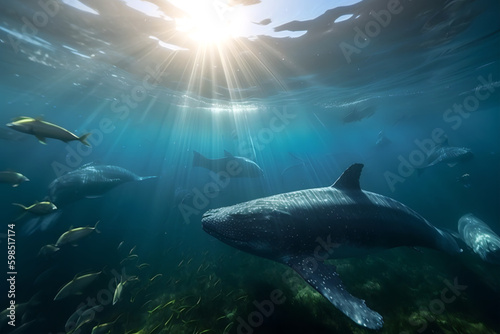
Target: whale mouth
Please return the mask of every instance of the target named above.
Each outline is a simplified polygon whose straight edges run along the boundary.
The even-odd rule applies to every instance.
[[[203,214],[201,220],[202,225],[202,229],[208,234],[220,240],[225,242],[230,241],[236,241],[232,235],[231,230],[232,229],[228,229],[227,223],[225,217],[225,215],[220,213],[221,209],[211,209]]]
[[[211,235],[213,235],[217,234],[216,230],[215,229],[215,222],[217,222],[213,219],[215,214],[214,210],[209,210],[202,215],[201,221],[202,225],[202,229],[206,232]]]

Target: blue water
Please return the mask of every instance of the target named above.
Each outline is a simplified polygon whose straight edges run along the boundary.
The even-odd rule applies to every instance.
[[[200,220],[205,211],[283,192],[331,185],[346,168],[356,162],[365,164],[361,178],[362,189],[389,196],[411,207],[440,229],[456,231],[459,217],[472,212],[500,235],[500,26],[498,1],[402,1],[383,28],[372,15],[388,9],[391,1],[334,2],[322,1],[310,8],[300,1],[268,3],[213,2],[229,11],[246,12],[247,31],[218,44],[203,44],[177,28],[175,18],[190,16],[169,2],[123,1],[47,1],[3,1],[0,5],[0,102],[1,106],[0,171],[17,171],[31,180],[16,187],[0,184],[2,258],[7,259],[7,223],[16,223],[16,304],[29,303],[17,308],[15,328],[0,318],[1,333],[65,333],[71,326],[66,321],[82,304],[90,309],[89,298],[102,307],[77,331],[90,334],[94,326],[117,320],[108,330],[118,333],[241,333],[239,318],[247,321],[257,302],[268,299],[272,291],[280,288],[287,300],[251,329],[255,333],[366,333],[302,281],[281,278],[290,268],[232,249],[202,231]],[[468,249],[457,258],[433,251],[400,248],[364,257],[333,261],[350,292],[385,317],[382,333],[500,333],[500,271],[497,265],[486,263]],[[85,198],[60,208],[56,213],[40,218],[30,214],[15,222],[21,211],[10,203],[29,205],[47,198],[49,185],[55,178],[90,163],[121,166],[139,175],[159,178],[120,185],[98,198]],[[265,171],[262,178],[233,178],[223,186],[215,186],[207,169],[192,166],[193,150],[213,159],[224,157],[224,151],[253,160]],[[17,132],[4,126],[18,116],[39,117],[79,135],[91,132],[89,148],[76,141],[66,143],[49,138],[44,146],[33,136]],[[474,158],[451,167],[440,163],[416,173],[426,152],[418,143],[429,143],[434,137],[447,138],[450,146],[471,148]],[[72,227],[92,226],[99,220],[99,231],[46,257],[37,255],[42,246],[55,243],[60,235]],[[58,290],[78,274],[102,271],[102,275],[79,294],[53,302]],[[441,291],[455,279],[467,286],[451,303],[439,304]],[[122,300],[113,306],[108,298],[122,275],[138,277],[126,287]],[[465,173],[470,174],[470,185],[456,182]],[[270,17],[270,25],[251,24]],[[2,295],[6,295],[9,287],[1,283]],[[336,20],[346,14],[353,15],[346,20]],[[11,299],[2,299],[3,310]]]

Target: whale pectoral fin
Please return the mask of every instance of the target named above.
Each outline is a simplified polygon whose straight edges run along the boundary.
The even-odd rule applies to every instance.
[[[302,257],[294,257],[285,262],[313,287],[333,304],[337,308],[359,325],[372,329],[380,329],[383,325],[383,319],[381,315],[367,307],[364,301],[353,296],[346,290],[334,266],[325,264],[313,258],[304,256]]]
[[[41,144],[47,145],[46,144],[46,138],[38,135],[35,135],[35,136]]]

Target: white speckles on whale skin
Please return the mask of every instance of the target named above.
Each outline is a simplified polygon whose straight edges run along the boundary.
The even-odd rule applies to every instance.
[[[466,214],[459,219],[458,225],[458,229],[461,237],[468,247],[469,247],[485,261],[493,263],[500,264],[500,237],[484,222],[472,214]]]
[[[326,258],[342,258],[365,254],[388,248],[419,245],[431,248],[439,248],[436,244],[436,238],[446,239],[421,216],[401,203],[385,196],[361,190],[358,184],[349,177],[353,175],[359,179],[360,166],[356,164],[350,167],[335,183],[340,187],[329,187],[305,190],[271,196],[212,211],[201,222],[207,225],[221,225],[213,228],[220,233],[211,233],[225,243],[247,252],[274,260],[286,263],[335,306],[357,323],[368,328],[377,329],[382,327],[383,321],[380,315],[366,306],[364,301],[353,296],[346,290],[334,268],[312,257],[320,251],[320,255]],[[318,238],[327,242],[318,243]]]
[[[363,300],[353,296],[344,288],[341,280],[338,274],[333,267],[317,261],[314,266],[308,257],[304,258],[291,258],[286,262],[293,263],[292,268],[298,272],[307,282],[325,297],[336,307],[355,322],[360,325],[373,329],[378,329],[382,327],[383,323],[382,317],[376,312],[368,308]]]

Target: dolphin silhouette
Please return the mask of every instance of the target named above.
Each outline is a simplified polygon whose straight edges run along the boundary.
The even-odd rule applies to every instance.
[[[361,190],[359,180],[363,164],[352,164],[331,187],[304,190],[276,195],[230,206],[207,211],[202,218],[202,226],[206,232],[227,244],[244,251],[288,265],[337,308],[359,325],[374,329],[382,328],[383,320],[381,315],[367,307],[364,301],[353,296],[346,290],[334,266],[326,265],[323,261],[329,258],[342,258],[371,253],[377,250],[403,246],[420,246],[444,251],[451,254],[459,253],[461,250],[451,235],[433,226],[419,214],[401,203],[385,196]],[[321,243],[329,245],[327,252],[319,251]]]
[[[449,146],[447,138],[443,143],[437,145],[429,152],[423,165],[418,167],[417,170],[418,176],[422,173],[424,169],[435,165],[441,163],[446,163],[450,167],[454,167],[457,163],[471,160],[473,156],[471,149],[464,147],[453,147]]]
[[[117,186],[127,182],[138,181],[155,178],[157,176],[149,176],[141,177],[122,167],[110,165],[94,165],[91,163],[83,166],[75,170],[61,176],[52,181],[49,186],[49,199],[57,205],[64,205],[87,197],[88,198],[98,197]]]
[[[248,177],[252,178],[261,177],[263,173],[262,169],[253,161],[244,157],[235,156],[227,151],[224,151],[225,155],[224,158],[212,159],[207,158],[196,151],[193,151],[193,167],[203,167],[215,173],[219,173],[229,171],[231,171],[230,176],[235,177]]]

